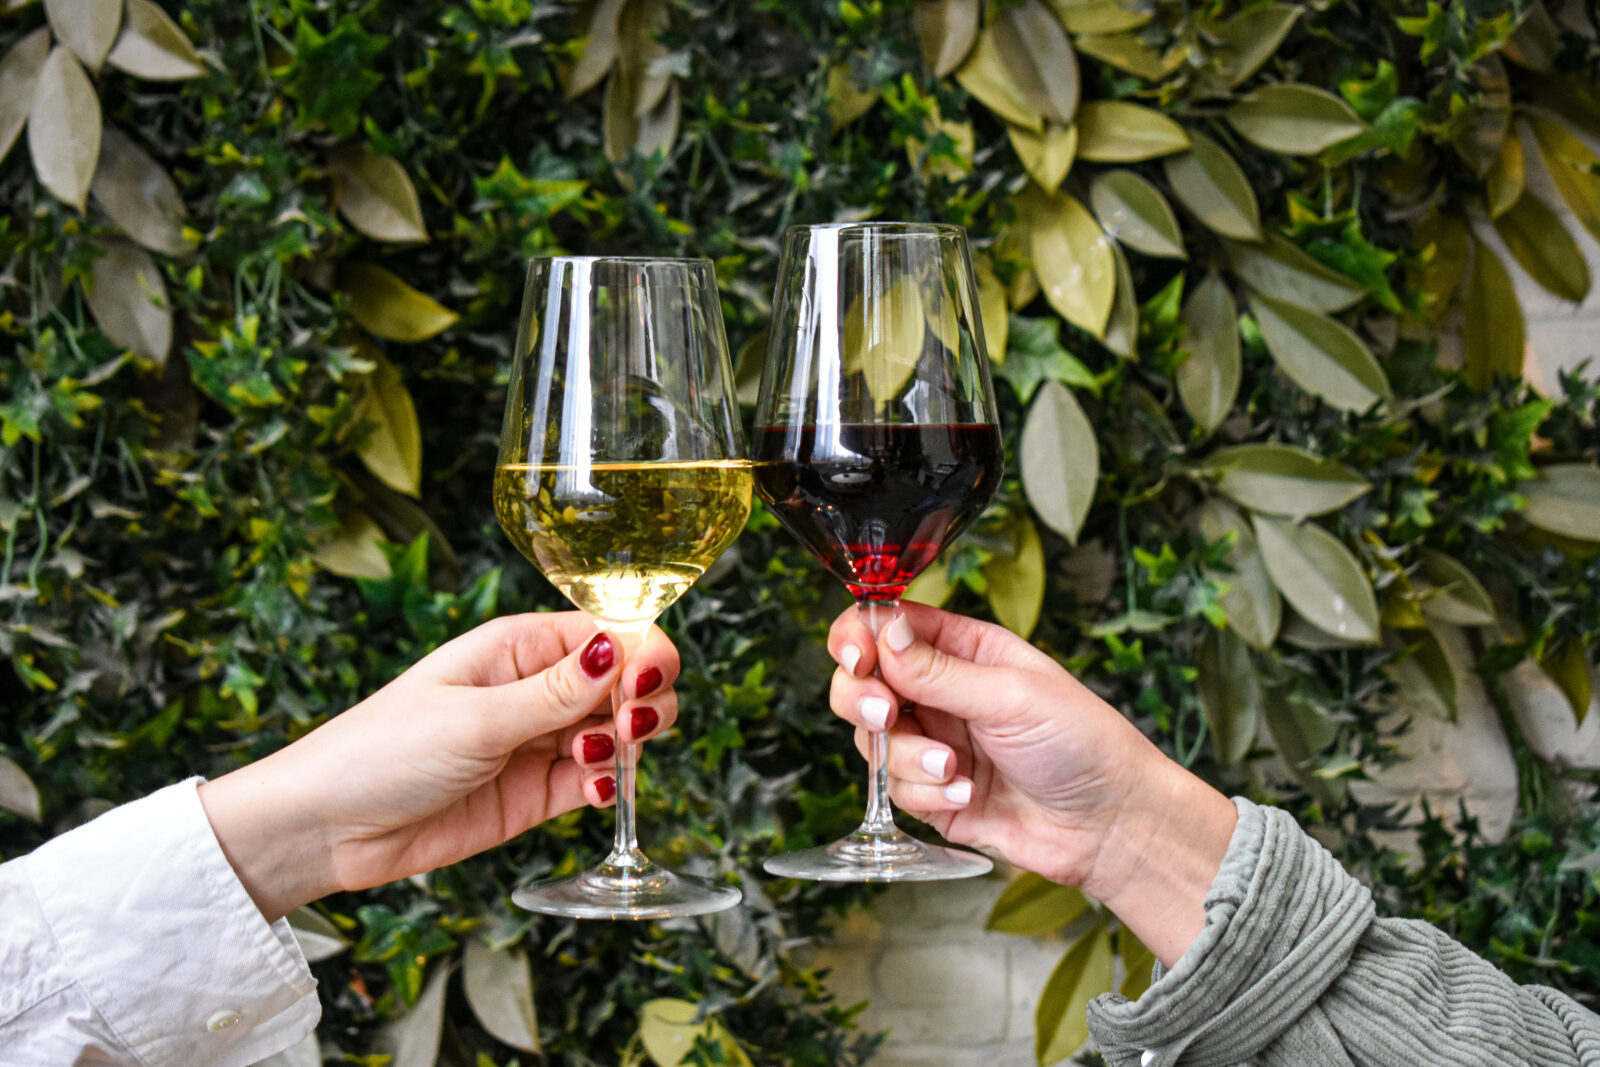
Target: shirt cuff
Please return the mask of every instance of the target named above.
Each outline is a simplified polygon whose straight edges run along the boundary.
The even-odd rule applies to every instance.
[[[286,920],[268,925],[224,856],[197,794],[197,777],[111,811],[39,848],[25,859],[36,897],[62,954],[62,968],[72,976],[119,1039],[143,1067],[188,1067],[201,1062],[226,1067],[252,1064],[287,1047],[313,1029],[320,1016],[316,984]]]
[[[1376,914],[1370,893],[1315,841],[1306,836],[1290,814],[1235,797],[1239,819],[1219,872],[1205,898],[1206,926],[1170,972],[1162,973],[1137,1002],[1112,994],[1091,1002],[1088,1019],[1102,1054],[1113,1067],[1184,1062],[1230,1064],[1249,1062],[1299,1020],[1339,976]]]

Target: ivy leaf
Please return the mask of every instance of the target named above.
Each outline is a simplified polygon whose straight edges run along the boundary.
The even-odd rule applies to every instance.
[[[1009,320],[1008,356],[1005,363],[995,369],[995,374],[1009,382],[1024,406],[1030,401],[1037,386],[1043,381],[1054,380],[1098,393],[1098,384],[1089,370],[1060,344],[1058,322],[1049,318],[1029,318],[1012,314]]]
[[[1158,111],[1121,101],[1095,101],[1081,105],[1077,119],[1079,135],[1078,153],[1081,158],[1099,162],[1136,162],[1181,152],[1190,147],[1190,137],[1179,124]]]
[[[986,930],[1022,936],[1034,936],[1059,930],[1090,910],[1094,903],[1079,890],[1053,882],[1036,873],[1022,872],[995,900],[985,924]]]
[[[1197,287],[1183,307],[1181,344],[1189,356],[1177,367],[1176,382],[1181,402],[1202,431],[1210,433],[1227,417],[1237,397],[1241,374],[1240,341],[1237,323],[1237,307],[1227,285],[1212,272]]]
[[[1099,923],[1083,935],[1057,965],[1040,996],[1035,1016],[1036,1059],[1039,1064],[1053,1063],[1071,1055],[1088,1040],[1087,1008],[1090,1000],[1112,988],[1112,956],[1109,931],[1104,923]]]
[[[1178,222],[1169,203],[1156,187],[1144,178],[1130,170],[1116,169],[1097,175],[1091,184],[1090,201],[1097,219],[1108,234],[1120,243],[1150,256],[1180,259],[1187,259],[1187,254]]]
[[[340,20],[331,32],[324,37],[303,17],[297,25],[295,58],[282,78],[284,92],[300,104],[299,123],[303,126],[322,124],[338,137],[349,137],[356,131],[363,102],[384,80],[372,67],[373,62],[388,46],[387,38],[369,34],[361,29],[358,16],[348,15]]]
[[[1249,241],[1260,241],[1263,235],[1257,201],[1249,181],[1236,161],[1214,141],[1198,133],[1191,133],[1190,151],[1165,159],[1164,166],[1166,176],[1179,200],[1206,227],[1223,236]]]
[[[467,999],[474,1014],[487,1031],[499,1041],[524,1052],[539,1053],[541,1049],[533,995],[531,968],[527,954],[518,944],[496,950],[478,938],[469,938],[465,945],[463,963],[463,982]]]
[[[1046,382],[1030,407],[1020,441],[1020,465],[1023,484],[1028,500],[1043,521],[1074,545],[1093,500],[1099,477],[1098,447],[1093,427],[1070,390],[1058,382]]]
[[[1257,515],[1252,519],[1257,540],[1267,571],[1287,601],[1314,626],[1342,640],[1363,644],[1376,644],[1379,634],[1379,617],[1371,582],[1355,557],[1337,538],[1313,524],[1297,525],[1290,520]]]
[[[1223,767],[1234,767],[1242,761],[1254,742],[1259,727],[1261,692],[1257,672],[1250,658],[1248,645],[1231,630],[1212,630],[1205,634],[1198,651],[1196,691],[1218,759]]]

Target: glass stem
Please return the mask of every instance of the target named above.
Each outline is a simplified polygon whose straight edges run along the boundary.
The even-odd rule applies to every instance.
[[[621,742],[621,722],[616,722],[618,734],[614,768],[616,787],[614,844],[612,852],[605,861],[609,866],[631,869],[642,869],[650,863],[638,846],[635,811],[636,767],[640,745]],[[621,643],[624,664],[641,645],[651,623],[646,622],[642,628],[607,623],[603,624]],[[621,676],[612,692],[612,710],[614,722],[625,700]]]
[[[888,731],[869,731],[868,759],[869,769],[869,789],[866,814],[859,831],[874,836],[886,836],[897,833],[889,792],[887,766],[888,754]],[[874,639],[901,612],[898,598],[891,600],[861,599],[856,606]],[[875,670],[874,675],[881,677],[881,672]]]

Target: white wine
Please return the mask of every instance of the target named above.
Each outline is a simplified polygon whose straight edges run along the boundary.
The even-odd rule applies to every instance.
[[[745,460],[706,460],[685,462],[568,464],[564,465],[504,464],[495,472],[494,501],[499,523],[515,545],[578,607],[600,620],[620,624],[651,622],[685,592],[742,531],[750,511],[752,475]]]

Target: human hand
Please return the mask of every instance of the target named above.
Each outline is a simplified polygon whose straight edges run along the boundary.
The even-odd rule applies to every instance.
[[[676,649],[654,628],[630,656],[619,635],[598,633],[588,615],[566,612],[503,617],[485,624],[434,651],[376,694],[275,754],[200,787],[201,800],[229,860],[269,921],[332,891],[370,887],[458,861],[585,803],[605,807],[615,796],[612,768],[619,722],[624,742],[640,742],[673,726],[678,701],[671,687],[680,670]],[[619,677],[627,699],[614,722],[605,704]]]
[[[1172,964],[1204,925],[1203,897],[1221,864],[1236,820],[1233,803],[1167,758],[1126,719],[1042,652],[1003,628],[909,602],[875,641],[857,610],[848,608],[833,624],[827,645],[841,668],[832,680],[831,705],[836,714],[855,724],[857,746],[865,753],[868,727],[890,729],[888,770],[892,800],[954,842],[996,851],[1011,863],[1086,892],[1110,906],[1165,963]],[[916,706],[899,715],[901,696]]]

